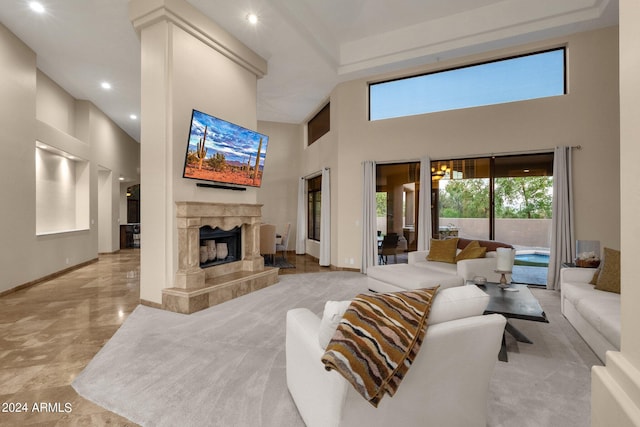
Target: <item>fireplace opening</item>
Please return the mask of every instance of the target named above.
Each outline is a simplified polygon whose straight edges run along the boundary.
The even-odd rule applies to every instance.
[[[241,242],[242,228],[238,226],[229,231],[223,230],[217,227],[215,229],[209,226],[204,226],[200,228],[200,267],[203,268],[238,261],[242,259],[241,250]]]

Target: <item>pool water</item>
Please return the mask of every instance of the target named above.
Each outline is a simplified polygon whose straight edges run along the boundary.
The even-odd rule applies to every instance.
[[[549,254],[534,253],[529,254],[518,254],[515,256],[515,260],[514,264],[519,265],[542,266],[548,266],[549,262]]]

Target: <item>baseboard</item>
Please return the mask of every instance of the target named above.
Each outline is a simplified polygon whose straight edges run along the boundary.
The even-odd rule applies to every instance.
[[[332,265],[330,265],[331,272],[332,271],[339,271],[356,272],[360,272],[360,269],[343,267],[339,267]]]
[[[355,268],[339,267],[332,264],[330,264],[328,268],[332,271],[341,271],[356,272],[360,272],[360,268]],[[297,256],[303,256],[308,257],[312,259],[317,262],[319,262],[319,258],[316,257],[310,254],[306,253],[306,254],[294,254]],[[289,252],[293,252],[295,253],[295,251],[286,251]]]
[[[162,309],[162,304],[142,299],[140,299],[140,304],[146,306],[153,308]]]
[[[98,258],[95,258],[76,265],[50,274],[29,282],[22,284],[10,289],[0,292],[0,297],[31,287],[46,281],[54,279],[63,275],[70,272],[86,266],[98,261]]]

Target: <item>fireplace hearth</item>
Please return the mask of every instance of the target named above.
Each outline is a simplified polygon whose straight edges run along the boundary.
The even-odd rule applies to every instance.
[[[197,202],[176,202],[176,218],[178,233],[178,265],[174,287],[162,289],[162,307],[167,310],[189,314],[246,294],[274,284],[278,281],[278,268],[264,267],[264,260],[260,254],[259,230],[261,222],[261,204],[232,204]],[[212,245],[215,240],[216,256],[206,254],[207,260],[203,262],[205,255],[202,246]],[[226,250],[228,254],[218,259],[218,244],[222,252]]]

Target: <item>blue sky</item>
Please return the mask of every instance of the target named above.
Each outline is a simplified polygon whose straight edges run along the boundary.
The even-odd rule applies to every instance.
[[[564,62],[564,49],[546,52],[421,76],[377,84],[370,86],[370,119],[375,120],[487,105],[560,95],[565,93]]]
[[[268,142],[268,136],[260,134],[256,132],[198,111],[194,109],[192,123],[189,138],[189,150],[195,150],[200,139],[203,137],[205,126],[207,127],[207,133],[205,146],[208,150],[205,158],[210,158],[217,152],[223,153],[228,161],[237,161],[245,164],[251,158],[251,165],[255,165],[255,160],[261,136],[262,138],[262,145],[260,159],[260,165],[264,167],[264,163]]]

